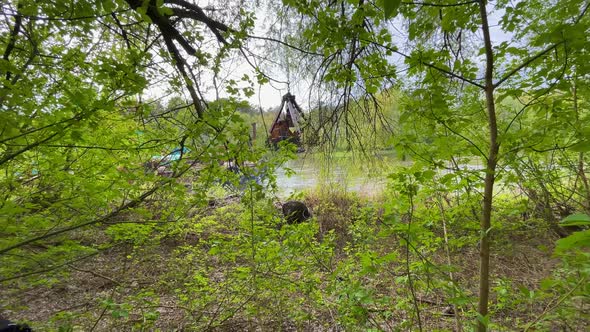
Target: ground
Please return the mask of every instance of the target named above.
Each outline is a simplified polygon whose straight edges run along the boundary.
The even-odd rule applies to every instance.
[[[4,284],[0,290],[4,295],[0,315],[15,320],[27,322],[39,331],[61,327],[60,331],[129,331],[133,330],[190,331],[208,330],[223,331],[324,331],[357,330],[363,325],[387,331],[418,329],[410,299],[403,246],[399,236],[376,237],[380,242],[367,243],[355,239],[353,227],[366,227],[378,234],[383,212],[366,200],[343,198],[326,201],[309,195],[306,200],[315,217],[303,224],[280,227],[280,212],[273,206],[260,228],[266,237],[276,237],[258,248],[255,254],[269,256],[253,260],[260,262],[252,274],[251,261],[239,253],[249,247],[245,225],[235,222],[249,213],[235,198],[192,213],[189,223],[173,229],[166,228],[151,241],[140,243],[123,241],[87,259],[59,268],[32,288],[29,278]],[[548,300],[525,303],[516,294],[520,288],[538,290],[543,279],[549,277],[558,261],[551,256],[551,244],[558,238],[550,232],[523,223],[497,233],[492,258],[492,317],[500,330],[515,331],[541,313],[548,306]],[[462,245],[449,253],[453,269],[448,269],[446,252],[439,247],[421,251],[424,256],[413,255],[411,264],[422,264],[411,272],[424,331],[454,331],[457,322],[446,291],[441,288],[449,271],[468,297],[458,309],[461,326],[468,327],[473,312],[478,282],[478,245]],[[96,241],[109,242],[108,226],[86,231],[77,234],[80,238],[91,237]],[[395,252],[398,258],[373,264],[365,266],[363,249],[382,258]],[[367,205],[372,205],[363,225],[349,211],[364,211]],[[254,292],[250,289],[253,278],[257,278]]]

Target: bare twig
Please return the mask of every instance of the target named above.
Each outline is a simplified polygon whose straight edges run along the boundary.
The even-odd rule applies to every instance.
[[[552,311],[558,307],[560,305],[579,287],[584,284],[585,284],[587,278],[585,277],[580,279],[578,283],[573,287],[565,294],[551,307],[551,303],[549,303],[542,313],[538,316],[530,323],[527,326],[524,331],[525,332],[529,331],[532,327],[534,325],[538,322],[548,313]]]

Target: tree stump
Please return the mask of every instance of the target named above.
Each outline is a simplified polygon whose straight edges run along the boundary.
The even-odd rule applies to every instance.
[[[308,209],[306,205],[302,202],[298,201],[286,201],[282,206],[282,210],[288,224],[297,224],[302,222],[310,218],[311,218],[311,214]]]

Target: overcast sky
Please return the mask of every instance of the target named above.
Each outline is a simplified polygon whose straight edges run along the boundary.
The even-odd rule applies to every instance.
[[[306,110],[316,105],[310,105],[310,100],[309,82],[294,81],[293,75],[288,75],[286,68],[279,68],[275,65],[273,70],[265,71],[267,74],[278,81],[285,82],[290,81],[291,84],[276,82],[271,82],[260,86],[255,83],[255,93],[252,97],[248,98],[249,102],[255,107],[262,107],[263,110],[279,106],[283,95],[289,91],[296,96],[296,98],[301,107]],[[241,56],[237,56],[229,59],[223,64],[225,75],[221,75],[226,79],[234,79],[237,81],[245,74],[254,77],[254,71],[251,65]],[[497,22],[501,16],[498,12],[491,12],[489,18],[493,45],[496,45],[503,41],[510,41],[511,36],[502,32]],[[257,17],[254,31],[254,35],[261,36],[266,36],[266,25],[274,16],[266,16],[265,10],[257,10]],[[399,45],[403,45],[406,38],[400,30],[401,23],[393,21],[389,23],[392,25],[391,32],[395,42]],[[211,100],[215,99],[215,90],[211,88],[207,89],[207,85],[211,86],[212,75],[205,73],[202,80],[206,82],[202,87],[205,98]],[[162,95],[163,87],[154,87],[148,91],[148,96],[154,98]],[[249,57],[250,61],[263,67],[270,63],[250,55]],[[251,51],[259,55],[263,55],[264,51],[251,46]],[[403,59],[393,59],[398,66],[403,68]],[[248,43],[250,46],[259,45],[263,45],[256,41]],[[283,62],[287,59],[270,59],[269,61]],[[226,95],[224,91],[220,91],[220,97],[225,97]],[[293,56],[297,56],[297,51],[294,51]],[[274,44],[278,47],[282,46]]]
[[[281,98],[288,90],[287,84],[272,82],[261,86],[257,86],[256,93],[253,97],[249,98],[250,103],[255,106],[261,106],[264,110],[280,105]],[[489,15],[490,32],[493,45],[497,45],[504,41],[512,41],[510,35],[502,31],[498,22],[503,14],[493,10]],[[291,93],[295,94],[300,105],[305,109],[314,105],[308,105],[309,84],[305,82],[295,82],[291,81]],[[256,24],[255,35],[265,35],[263,24],[265,18],[259,12]],[[268,74],[274,78],[281,81],[288,81],[289,79],[285,70],[276,70]],[[249,65],[244,62],[236,68],[236,76],[240,76],[244,73],[248,73],[252,71]],[[406,38],[394,29],[391,29],[393,37]],[[397,27],[401,27],[401,22],[390,22]],[[398,43],[402,45],[405,40],[399,39]],[[394,62],[401,64],[403,61],[399,59]],[[493,6],[488,6],[488,10],[492,10]],[[483,37],[479,39],[483,42]]]

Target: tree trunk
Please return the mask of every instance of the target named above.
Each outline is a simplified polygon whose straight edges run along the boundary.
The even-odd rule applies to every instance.
[[[585,200],[582,204],[586,212],[590,212],[590,185],[586,173],[584,165],[585,164],[584,157],[584,152],[579,152],[578,171],[578,175],[581,179],[583,187],[582,192],[583,190]],[[580,123],[579,122],[579,110],[578,106],[577,85],[577,77],[578,76],[574,75],[574,82],[572,90],[573,94],[573,105],[576,117],[576,122]]]
[[[493,54],[486,9],[486,0],[480,0],[479,3],[484,41],[486,61],[485,78],[485,92],[486,108],[488,117],[489,133],[489,151],[487,159],[482,217],[480,224],[480,276],[478,312],[481,316],[478,325],[477,331],[482,332],[487,330],[487,325],[481,320],[486,319],[488,312],[490,263],[490,248],[489,233],[491,225],[491,220],[493,200],[493,193],[499,146],[497,139],[498,130],[497,129],[495,104],[494,99],[493,69],[494,63]]]

